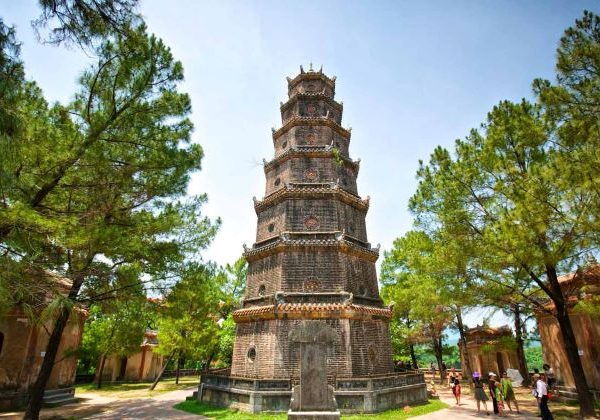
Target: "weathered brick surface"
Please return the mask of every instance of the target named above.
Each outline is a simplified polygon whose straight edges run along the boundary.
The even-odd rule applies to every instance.
[[[350,138],[344,136],[337,132],[333,128],[326,126],[296,126],[291,128],[276,139],[274,143],[275,147],[275,156],[282,154],[294,146],[298,147],[319,146],[324,146],[331,145],[339,149],[342,156],[349,156],[349,144]]]
[[[236,331],[236,339],[233,356],[232,376],[239,376],[271,378],[298,378],[299,347],[288,339],[288,334],[301,321],[297,320],[262,320],[254,322],[238,324]],[[393,368],[390,356],[391,348],[387,322],[380,320],[362,321],[343,319],[332,319],[324,321],[336,331],[338,338],[328,351],[328,377],[332,382],[335,378],[360,377],[391,372]],[[248,357],[248,353],[251,348],[255,348],[256,356],[253,360]]]
[[[246,293],[243,306],[253,315],[238,317],[231,375],[257,378],[299,378],[298,346],[288,339],[290,331],[304,318],[318,319],[332,327],[337,337],[327,354],[328,378],[359,377],[391,373],[393,369],[388,320],[385,310],[363,310],[360,317],[338,309],[320,313],[313,304],[323,302],[381,308],[374,259],[367,235],[365,221],[368,205],[349,197],[358,196],[356,185],[359,165],[349,158],[350,132],[341,127],[343,107],[334,100],[335,81],[318,72],[308,72],[289,81],[289,99],[281,108],[283,127],[273,133],[275,157],[265,164],[266,186],[265,193],[267,197],[288,185],[295,188],[294,196],[277,194],[257,207],[258,220],[255,250],[261,250],[259,255],[249,259]],[[349,191],[345,199],[339,194],[314,192],[317,188]],[[334,244],[350,241],[354,248],[318,245],[320,240]],[[267,314],[263,309],[276,302],[283,312]],[[285,309],[290,301],[304,309],[295,315]],[[278,241],[281,245],[269,247]]]
[[[339,163],[331,157],[326,158],[316,157],[306,157],[302,158],[292,157],[269,169],[266,174],[266,189],[265,194],[268,195],[283,187],[287,183],[326,183],[335,182],[339,183],[340,187],[350,192],[357,196],[356,176],[357,176],[356,170],[350,165],[346,163]],[[308,178],[308,169],[315,171],[317,175],[316,178]]]
[[[366,211],[358,209],[353,206],[334,199],[291,199],[279,203],[259,213],[256,242],[261,242],[287,231],[298,232],[325,231],[343,231],[357,239],[366,243],[367,239],[365,220]],[[319,222],[317,227],[306,226],[306,220],[312,216]]]

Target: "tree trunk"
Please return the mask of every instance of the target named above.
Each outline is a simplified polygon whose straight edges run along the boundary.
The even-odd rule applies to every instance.
[[[413,344],[409,344],[409,348],[413,366],[413,369],[418,369],[418,365],[414,348],[414,346]]]
[[[175,384],[178,385],[179,383],[180,371],[180,367],[181,355],[179,351],[178,354],[176,361],[176,373]]]
[[[576,386],[580,407],[580,417],[593,417],[595,414],[592,398],[578,352],[577,344],[568,313],[568,305],[565,300],[557,278],[555,266],[547,265],[546,270],[550,287],[553,293],[552,300],[555,306],[556,311],[555,315],[559,325],[569,365]]]
[[[437,361],[440,374],[440,384],[443,384],[444,380],[444,373],[442,370],[443,357],[442,352],[442,348],[441,337],[434,337],[432,341],[433,345],[434,354]]]
[[[37,378],[35,382],[29,389],[29,402],[23,418],[27,420],[37,420],[42,406],[44,393],[47,382],[50,377],[58,351],[63,332],[67,324],[70,314],[68,307],[63,306],[60,310],[55,322],[47,344],[43,361]],[[68,296],[69,300],[74,301],[78,294],[83,282],[83,276],[76,276]]]
[[[161,370],[159,374],[149,389],[154,390],[158,383],[161,379],[166,369],[166,368],[173,357],[176,351],[177,350],[173,350],[168,357]]]
[[[469,378],[473,372],[472,369],[468,352],[466,338],[464,324],[462,318],[462,311],[460,306],[456,306],[456,312],[457,326],[459,333],[459,348],[462,353],[464,362],[464,366],[461,366],[463,373],[463,378]]]
[[[214,357],[215,353],[214,350],[210,355],[208,359],[207,360],[205,367],[204,366],[205,372],[208,372],[210,370],[210,366]]]
[[[102,356],[100,365],[97,377],[97,389],[100,389],[102,384],[102,377],[106,359],[107,354],[105,351]]]
[[[516,342],[517,346],[516,351],[519,364],[519,370],[524,379],[522,385],[529,386],[530,382],[529,374],[525,356],[524,348],[523,331],[523,327],[521,319],[521,312],[520,308],[518,304],[514,304],[511,309],[512,309],[514,316],[514,321]]]

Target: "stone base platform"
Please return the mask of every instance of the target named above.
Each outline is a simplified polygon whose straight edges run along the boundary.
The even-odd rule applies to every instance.
[[[306,411],[307,412],[294,412],[290,410],[288,413],[288,420],[340,420],[340,411],[338,410],[334,412]]]
[[[423,373],[399,373],[387,375],[381,375],[362,378],[339,378],[335,380],[334,392],[339,410],[343,413],[374,413],[410,405],[417,405],[427,402],[427,390]],[[229,407],[250,413],[269,412],[288,412],[292,391],[292,385],[290,379],[261,379],[234,377],[223,374],[209,374],[202,375],[198,393],[198,400],[210,403],[217,406]]]

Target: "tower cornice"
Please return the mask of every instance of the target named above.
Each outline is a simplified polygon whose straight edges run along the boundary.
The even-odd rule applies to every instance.
[[[233,318],[236,323],[250,322],[255,320],[272,319],[345,319],[365,319],[382,318],[387,319],[391,318],[392,312],[391,308],[380,308],[349,303],[286,303],[278,304],[274,304],[240,309],[233,312]]]
[[[288,83],[288,88],[293,89],[296,85],[302,81],[309,80],[321,80],[328,84],[332,89],[335,89],[335,85],[336,77],[334,76],[330,78],[325,75],[322,71],[310,71],[306,72],[301,68],[301,72],[295,77],[293,79],[288,77],[287,79]]]
[[[264,209],[290,198],[308,198],[330,196],[332,195],[340,201],[350,205],[358,209],[366,212],[369,208],[370,198],[363,199],[343,189],[336,183],[290,183],[267,196],[262,200],[254,200],[254,207],[257,214]]]
[[[351,130],[343,128],[342,126],[333,120],[325,116],[312,117],[300,116],[296,115],[285,123],[283,126],[278,129],[273,131],[272,136],[274,142],[282,135],[287,132],[290,128],[298,126],[327,126],[331,128],[346,139],[350,139],[351,134]]]
[[[336,148],[330,145],[324,146],[292,146],[283,153],[263,165],[265,173],[266,173],[278,165],[294,157],[310,157],[333,158],[342,160],[347,165],[352,167],[357,175],[360,167],[360,160],[354,161],[340,153],[336,153]]]
[[[282,112],[290,107],[300,99],[321,99],[325,101],[329,104],[336,108],[338,111],[343,112],[343,104],[338,102],[334,99],[322,92],[305,92],[303,93],[297,93],[291,97],[284,103],[280,104],[280,109]]]
[[[294,249],[317,248],[335,248],[347,254],[359,256],[370,262],[376,262],[379,256],[379,247],[373,248],[357,239],[339,231],[333,231],[331,232],[283,232],[256,245],[250,249],[244,248],[244,257],[250,262],[263,258],[267,256]]]

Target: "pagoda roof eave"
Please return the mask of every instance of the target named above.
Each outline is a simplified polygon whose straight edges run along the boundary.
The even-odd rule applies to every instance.
[[[301,72],[295,77],[293,79],[288,77],[287,79],[288,83],[288,88],[292,88],[303,80],[322,80],[326,82],[329,86],[335,89],[335,85],[336,77],[334,76],[331,78],[327,77],[322,71],[305,71],[301,70]]]
[[[321,239],[289,239],[289,233],[285,232],[275,237],[262,245],[249,249],[245,247],[243,255],[248,262],[258,260],[266,256],[283,252],[287,250],[311,247],[337,248],[343,252],[360,256],[371,262],[376,262],[379,256],[379,247],[375,248],[369,248],[359,245],[351,240],[353,239],[342,232],[329,232],[333,237]]]
[[[283,134],[293,127],[305,125],[312,126],[325,125],[335,130],[339,134],[350,139],[351,131],[342,127],[342,126],[333,120],[325,116],[313,117],[295,116],[289,120],[278,129],[273,131],[272,136],[274,142]]]
[[[330,145],[325,146],[292,147],[291,147],[283,153],[268,162],[264,163],[264,172],[266,173],[273,168],[273,167],[294,157],[335,157],[335,148]],[[354,161],[347,157],[340,154],[337,155],[346,165],[350,166],[358,173],[360,166],[360,160]]]
[[[325,319],[340,318],[361,319],[377,317],[387,319],[391,318],[392,310],[388,308],[379,308],[368,306],[354,304],[336,303],[285,303],[281,304],[274,304],[257,307],[253,307],[240,309],[233,312],[234,321],[237,323],[249,322],[257,320],[286,318],[284,319]]]
[[[303,198],[307,196],[313,196],[317,195],[321,196],[332,195],[341,201],[363,211],[368,211],[370,203],[370,197],[363,199],[343,189],[336,183],[324,184],[320,183],[312,185],[307,183],[299,187],[287,184],[283,187],[270,194],[260,201],[255,199],[254,204],[255,211],[257,214],[268,206],[276,204],[288,198]]]
[[[302,93],[296,93],[285,102],[280,105],[280,111],[284,111],[291,106],[300,99],[305,98],[318,98],[323,100],[327,102],[338,110],[343,112],[343,104],[339,103],[333,98],[323,92],[306,92]]]

